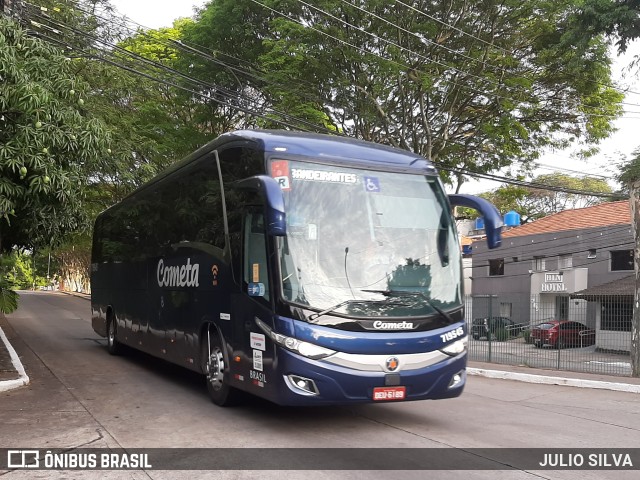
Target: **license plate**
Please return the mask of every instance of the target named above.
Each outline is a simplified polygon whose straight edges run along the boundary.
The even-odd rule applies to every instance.
[[[406,387],[402,386],[397,386],[393,387],[375,387],[373,390],[373,401],[385,401],[404,400],[406,396]]]

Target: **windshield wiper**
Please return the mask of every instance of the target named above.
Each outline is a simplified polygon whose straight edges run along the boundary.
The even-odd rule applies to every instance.
[[[313,320],[321,316],[331,312],[343,306],[356,303],[364,303],[368,300],[350,299],[339,303],[333,306],[319,312],[312,314],[308,317],[309,320]]]
[[[399,296],[407,296],[420,297],[424,299],[429,306],[439,314],[446,318],[450,323],[455,323],[455,321],[448,313],[437,306],[434,303],[428,296],[421,292],[415,291],[387,290],[377,290],[374,289],[370,290],[360,290],[364,292],[374,293],[378,293],[388,297]]]

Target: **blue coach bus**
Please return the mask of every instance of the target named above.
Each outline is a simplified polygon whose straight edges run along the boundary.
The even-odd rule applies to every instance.
[[[405,151],[349,138],[293,132],[252,130],[228,133],[210,142],[103,213],[96,219],[92,251],[92,327],[107,340],[107,351],[116,355],[125,345],[204,374],[211,401],[222,406],[231,404],[245,391],[283,405],[317,405],[449,398],[459,396],[465,383],[467,333],[464,320],[460,249],[451,211],[452,204],[476,208],[484,217],[489,247],[499,246],[502,221],[494,206],[478,197],[445,194],[435,168],[425,159]]]

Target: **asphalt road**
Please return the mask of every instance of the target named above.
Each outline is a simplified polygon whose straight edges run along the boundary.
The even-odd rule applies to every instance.
[[[463,396],[450,400],[368,405],[351,407],[285,408],[255,398],[236,408],[221,408],[212,404],[207,397],[202,377],[136,352],[116,358],[107,354],[104,341],[91,330],[88,300],[53,292],[22,293],[20,309],[6,318],[19,337],[14,345],[31,379],[31,385],[0,394],[0,448],[157,447],[351,448],[356,447],[409,448],[425,447],[488,448],[571,448],[640,448],[640,399],[637,394],[515,382],[470,376]],[[8,478],[287,478],[448,478],[570,479],[637,478],[637,471],[456,471],[452,472],[318,471],[260,472],[256,471],[186,472],[149,470],[144,472],[29,472],[17,470],[3,473]]]

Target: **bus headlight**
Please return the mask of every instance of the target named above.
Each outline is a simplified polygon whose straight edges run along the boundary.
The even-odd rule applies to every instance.
[[[332,355],[337,352],[330,349],[323,347],[314,344],[276,333],[262,321],[255,317],[255,320],[260,329],[264,331],[266,335],[279,345],[289,350],[311,359],[315,360],[325,358]]]
[[[456,356],[466,351],[468,341],[468,337],[465,337],[452,343],[441,349],[442,352],[448,355],[452,356]]]

